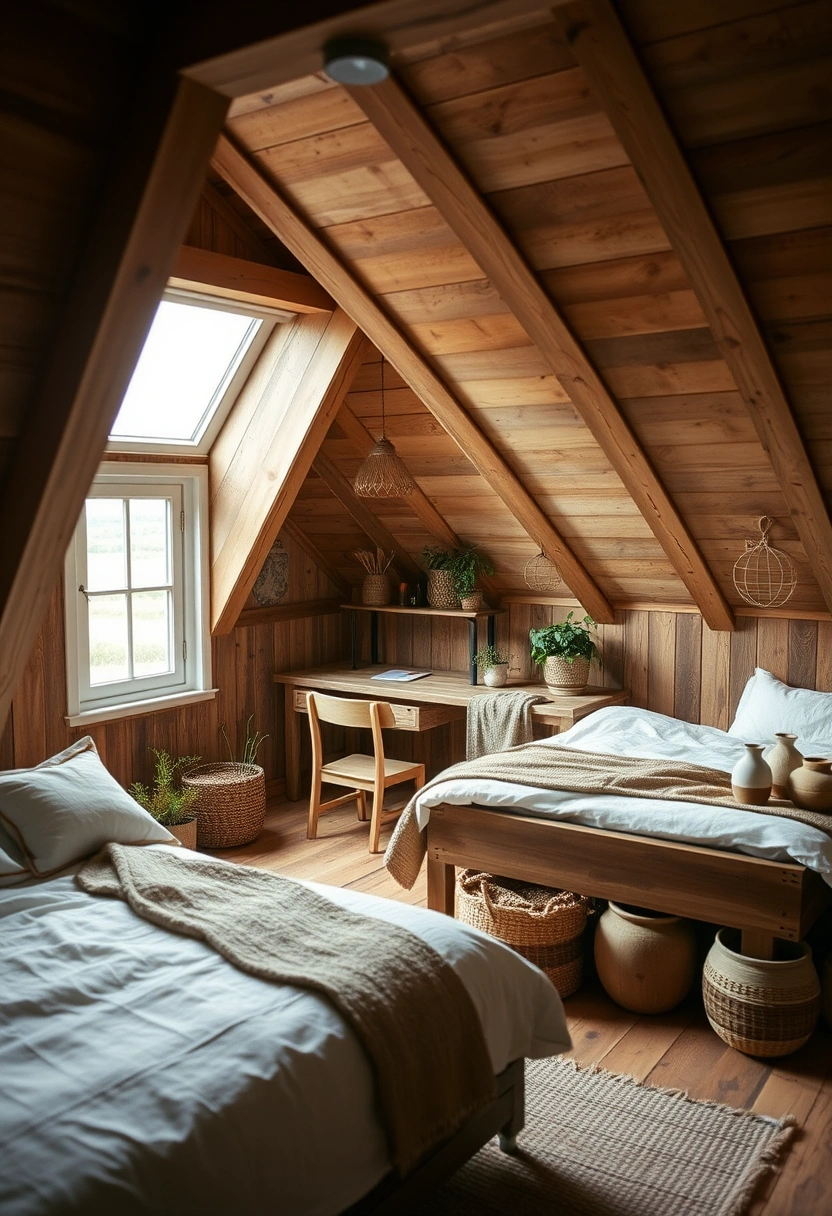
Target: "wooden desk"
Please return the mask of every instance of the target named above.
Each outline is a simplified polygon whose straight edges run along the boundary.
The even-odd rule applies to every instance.
[[[423,731],[465,717],[469,700],[496,691],[486,686],[471,686],[465,672],[434,672],[422,679],[403,684],[371,680],[372,675],[387,669],[384,664],[354,670],[346,663],[316,668],[274,674],[274,682],[285,685],[286,793],[289,800],[298,800],[302,797],[300,765],[300,723],[296,715],[306,712],[305,692],[311,689],[349,696],[390,702],[393,706],[397,729]],[[580,695],[554,695],[541,683],[510,683],[506,687],[510,690],[522,690],[547,696],[549,701],[532,707],[533,718],[551,727],[555,733],[566,730],[583,717],[599,708],[626,703],[629,695],[627,690],[590,688]]]

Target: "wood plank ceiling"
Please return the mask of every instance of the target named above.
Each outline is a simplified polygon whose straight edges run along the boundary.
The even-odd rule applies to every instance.
[[[799,584],[790,608],[823,611],[825,600],[789,512],[793,486],[786,495],[683,265],[583,68],[568,47],[566,17],[458,49],[393,57],[394,72],[421,115],[479,194],[518,265],[530,268],[599,384],[619,435],[634,437],[633,459],[622,461],[603,435],[579,385],[573,388],[541,331],[533,344],[528,301],[503,278],[497,288],[447,221],[450,209],[412,159],[407,140],[387,129],[401,160],[365,115],[374,109],[321,74],[233,102],[226,129],[231,139],[447,389],[543,512],[586,576],[613,605],[696,603],[714,628],[731,628],[732,565],[763,513],[775,518],[774,542],[796,561]],[[619,8],[759,319],[811,461],[803,469],[828,498],[832,483],[828,398],[832,317],[830,216],[832,5],[814,2],[777,5],[766,0],[667,6],[656,0],[629,0]],[[449,529],[486,550],[497,565],[496,589],[516,589],[540,539],[496,483],[481,474],[475,449],[454,439],[399,373],[410,376],[394,344],[384,352],[398,365],[386,370],[387,433]],[[313,468],[299,492],[291,517],[344,577],[359,581],[351,550],[366,544],[365,534]],[[426,512],[392,501],[371,504],[381,523],[413,557],[437,535]],[[380,361],[375,350],[357,374],[344,405],[374,436],[380,433]],[[335,421],[321,449],[327,464],[352,479],[363,453],[357,428]],[[650,493],[668,496],[660,528],[650,514]],[[269,223],[302,262],[305,253],[271,217]],[[383,350],[389,337],[382,325],[375,334],[352,313]]]

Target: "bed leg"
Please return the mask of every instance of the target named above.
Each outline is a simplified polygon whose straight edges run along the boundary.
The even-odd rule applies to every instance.
[[[741,934],[741,942],[740,949],[742,954],[752,958],[763,960],[772,960],[774,956],[774,935],[763,931],[742,929]]]
[[[429,909],[439,911],[453,917],[455,909],[455,866],[432,858],[429,853],[427,859],[427,905]]]
[[[520,1060],[512,1064],[512,1086],[513,1108],[511,1118],[499,1129],[498,1140],[500,1151],[513,1156],[518,1150],[517,1138],[525,1124],[525,1085],[524,1062]]]

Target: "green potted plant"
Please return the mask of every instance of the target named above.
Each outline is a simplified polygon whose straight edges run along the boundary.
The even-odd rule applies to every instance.
[[[427,598],[430,606],[438,609],[457,608],[459,604],[459,598],[455,590],[452,572],[452,564],[459,551],[455,549],[446,550],[433,546],[428,546],[423,549],[422,558],[428,570]]]
[[[587,686],[590,663],[597,653],[597,646],[589,631],[596,624],[588,614],[582,620],[573,622],[574,613],[570,611],[564,622],[530,631],[530,647],[532,660],[543,668],[544,681],[552,691],[574,693],[582,691]]]
[[[476,585],[479,574],[494,574],[494,568],[492,562],[474,546],[469,547],[454,554],[448,567],[452,577],[454,589],[464,611],[479,611],[482,607],[483,593]]]
[[[133,782],[128,791],[131,796],[186,847],[195,849],[197,841],[197,824],[195,808],[199,792],[182,784],[183,770],[198,762],[199,756],[185,756],[175,760],[164,750],[152,749],[156,758],[154,782],[150,789],[141,782]]]
[[[253,713],[245,723],[245,740],[240,757],[236,756],[223,723],[220,728],[229,753],[229,761],[199,765],[183,775],[183,785],[196,791],[199,797],[198,840],[200,847],[219,849],[237,847],[255,840],[263,828],[266,810],[265,772],[256,761],[258,750],[267,737],[252,727],[254,717]]]
[[[490,687],[503,687],[507,683],[509,667],[512,655],[489,643],[480,647],[474,657],[474,661],[479,671],[483,673],[483,679],[485,684]]]

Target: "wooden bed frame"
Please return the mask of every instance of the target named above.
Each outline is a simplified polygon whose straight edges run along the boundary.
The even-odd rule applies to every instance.
[[[427,830],[428,908],[454,915],[455,866],[467,867],[710,922],[742,930],[742,952],[758,958],[772,958],[775,937],[798,942],[832,900],[832,891],[818,874],[799,864],[774,862],[737,853],[521,815],[477,806],[441,804],[431,809]]]

